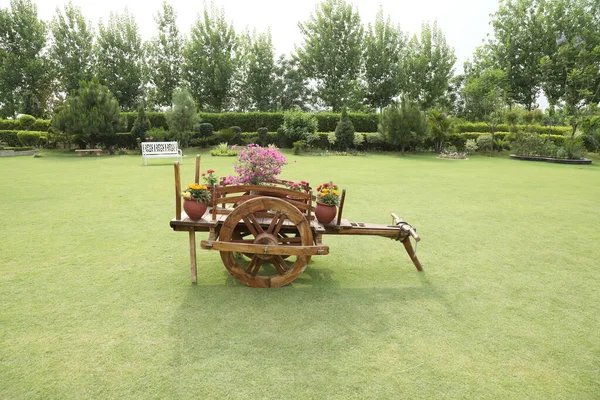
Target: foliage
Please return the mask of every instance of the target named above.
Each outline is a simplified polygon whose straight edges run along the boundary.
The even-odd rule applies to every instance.
[[[346,150],[350,148],[354,147],[354,127],[351,121],[349,120],[346,108],[344,107],[342,111],[340,119],[337,125],[335,130],[336,142],[335,141],[336,147],[340,150]]]
[[[311,91],[304,76],[300,70],[299,61],[294,58],[289,59],[285,55],[281,55],[277,60],[274,72],[275,74],[275,100],[275,109],[281,111],[296,109],[300,109],[306,111]]]
[[[492,150],[493,142],[491,134],[483,134],[478,137],[476,141],[478,149],[485,151],[487,150],[488,151]]]
[[[219,179],[214,175],[215,171],[214,169],[208,169],[207,171],[201,174],[201,176],[206,185],[206,186],[211,187],[217,185],[219,181]]]
[[[0,142],[6,143],[9,146],[15,147],[16,146],[20,146],[20,142],[18,138],[18,135],[19,131],[11,130],[0,130]]]
[[[182,193],[182,197],[187,200],[194,200],[198,203],[203,203],[208,205],[210,203],[211,195],[209,190],[208,190],[206,185],[193,184],[189,184],[186,189]]]
[[[160,127],[156,128],[151,128],[151,129],[147,131],[145,139],[147,141],[154,141],[158,142],[163,141],[168,141],[172,139],[173,138],[173,134],[167,130],[166,131],[163,127]]]
[[[296,51],[301,68],[306,77],[314,81],[316,88],[316,96],[336,113],[353,98],[359,77],[362,61],[363,29],[358,12],[354,12],[352,5],[342,0],[325,0],[316,6],[315,13],[311,15],[308,21],[298,24],[303,37],[303,43]]]
[[[88,81],[93,77],[94,57],[94,32],[90,23],[86,21],[79,7],[75,6],[70,0],[64,7],[64,12],[57,8],[56,13],[50,24],[51,37],[50,56],[58,82],[58,89],[68,94],[78,89],[80,81]]]
[[[423,138],[427,132],[427,121],[418,104],[415,102],[403,99],[400,105],[394,104],[384,109],[380,118],[379,131],[385,138],[387,142],[401,147],[402,155],[404,155],[405,150],[408,145]]]
[[[260,127],[262,128],[258,128],[257,132],[258,134],[259,144],[264,147],[265,146],[268,144],[268,128],[264,127]]]
[[[133,16],[126,9],[122,14],[110,12],[106,26],[100,21],[95,51],[97,58],[96,70],[100,82],[109,88],[123,109],[128,110],[134,110],[140,99],[143,73],[142,69],[143,53],[142,42],[138,27]]]
[[[173,92],[180,86],[181,80],[183,57],[182,53],[183,43],[183,39],[180,34],[177,25],[177,14],[172,5],[163,0],[162,7],[154,18],[157,25],[158,35],[153,37],[146,45],[146,56],[147,54],[146,74],[149,86],[148,100],[154,107],[163,108],[170,106]]]
[[[405,52],[406,40],[399,25],[392,25],[389,16],[384,20],[383,8],[379,7],[374,25],[369,24],[366,33],[364,43],[364,60],[365,68],[364,73],[365,87],[365,96],[369,105],[380,109],[390,104],[393,98],[401,92],[404,79],[402,67],[402,56]]]
[[[298,140],[298,141],[292,143],[292,151],[294,155],[298,155],[307,150],[308,148],[307,141],[305,140]]]
[[[202,122],[199,126],[198,130],[201,138],[207,138],[212,135],[215,129],[212,124],[207,122]]]
[[[20,112],[40,117],[47,108],[47,104],[51,95],[51,86],[52,76],[49,62],[44,52],[44,48],[46,44],[46,24],[37,17],[37,6],[30,0],[10,0],[10,9],[0,8],[0,116],[5,117],[13,117]]]
[[[224,10],[216,8],[212,5],[210,11],[205,6],[203,14],[199,15],[191,30],[190,35],[184,46],[183,53],[184,60],[183,69],[183,76],[195,101],[200,109],[216,112],[220,112],[228,108],[228,104],[232,96],[231,92],[236,64],[235,58],[236,44],[236,37],[233,25],[226,23]]]
[[[427,23],[422,23],[420,38],[415,35],[411,38],[407,45],[406,59],[404,63],[405,75],[403,86],[405,96],[417,102],[422,110],[447,105],[445,97],[453,72],[453,67],[456,60],[454,49],[447,44],[446,39],[443,33],[435,21],[432,27]]]
[[[237,148],[234,148],[230,147],[228,143],[224,142],[220,143],[216,146],[210,152],[211,156],[237,156],[238,152]]]
[[[239,184],[258,185],[276,181],[278,176],[282,171],[282,167],[287,163],[285,157],[278,150],[275,146],[271,145],[264,147],[252,144],[238,151],[237,162],[234,166],[234,170],[239,175],[235,177],[230,175],[221,182],[226,185]]]
[[[476,141],[472,139],[467,139],[465,145],[465,151],[468,153],[475,153],[478,149],[478,145]]]
[[[166,113],[166,117],[170,132],[173,132],[180,142],[180,146],[187,147],[189,138],[192,132],[199,121],[196,111],[196,105],[189,91],[185,89],[181,89],[173,92],[172,107]]]
[[[65,140],[68,145],[73,135],[77,138],[86,142],[91,146],[95,145],[101,133],[110,134],[114,134],[117,129],[119,120],[119,106],[118,102],[112,95],[106,86],[101,85],[96,78],[89,82],[82,82],[79,89],[67,98],[64,104],[58,112],[53,116],[52,123],[53,127],[63,132],[66,136]]]
[[[503,70],[506,74],[507,92],[509,102],[523,105],[528,110],[535,108],[536,102],[541,86],[542,75],[540,69],[540,60],[545,53],[548,41],[553,39],[552,35],[557,32],[545,32],[546,21],[545,14],[545,1],[533,0],[506,0],[501,2],[497,11],[492,16],[491,24],[494,30],[494,39],[489,43],[495,62],[496,68]]]
[[[32,116],[27,114],[24,114],[19,117],[19,124],[23,130],[32,130],[31,128],[35,122],[36,118]]]
[[[264,112],[269,111],[274,111],[277,109],[276,98],[276,87],[277,83],[275,79],[276,69],[274,54],[275,50],[273,45],[270,30],[266,33],[257,34],[255,31],[252,35],[247,34],[243,42],[245,46],[238,46],[238,49],[245,53],[241,56],[245,59],[245,65],[241,65],[238,69],[238,87],[238,92],[244,95],[236,97],[244,97],[248,103],[247,109]]]
[[[131,132],[133,136],[142,140],[146,137],[146,132],[152,127],[149,120],[145,113],[145,108],[143,102],[138,108],[138,114],[133,126]]]
[[[452,119],[444,113],[438,110],[431,110],[428,115],[429,131],[429,138],[433,141],[434,145],[434,149],[436,153],[440,153],[443,147],[447,137],[450,127],[452,123]]]
[[[24,146],[37,146],[40,140],[41,134],[40,132],[28,131],[19,131],[17,134],[18,139],[20,143]]]
[[[317,187],[316,190],[317,194],[316,194],[318,202],[330,205],[339,206],[340,196],[339,190],[337,185],[332,182],[325,182]]]
[[[284,131],[288,141],[292,143],[301,140],[306,140],[309,134],[314,134],[317,130],[318,123],[316,117],[312,114],[311,114],[296,110],[294,111],[288,111],[284,113],[283,123],[282,127]]]

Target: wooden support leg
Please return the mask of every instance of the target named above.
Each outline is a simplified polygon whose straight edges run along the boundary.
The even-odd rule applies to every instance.
[[[407,238],[402,242],[409,256],[413,262],[418,271],[423,271],[423,268],[415,253],[411,243],[410,238]]]
[[[195,232],[193,228],[189,230],[190,259],[191,277],[192,283],[197,284],[197,270],[196,255],[196,251]]]

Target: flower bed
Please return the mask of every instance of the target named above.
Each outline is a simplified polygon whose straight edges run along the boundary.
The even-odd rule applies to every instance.
[[[513,159],[523,160],[530,161],[536,161],[556,163],[580,165],[590,164],[593,162],[589,159],[563,159],[547,157],[533,156],[527,156],[517,155],[511,154],[509,157]]]

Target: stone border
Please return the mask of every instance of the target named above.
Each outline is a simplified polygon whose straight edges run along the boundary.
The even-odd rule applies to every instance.
[[[523,160],[530,161],[536,161],[556,163],[565,164],[580,165],[584,165],[591,164],[593,160],[587,159],[578,160],[566,159],[559,159],[546,157],[532,156],[520,156],[512,154],[508,156],[513,159]]]
[[[18,151],[10,150],[0,150],[0,157],[21,156],[28,156],[36,154],[37,150]]]

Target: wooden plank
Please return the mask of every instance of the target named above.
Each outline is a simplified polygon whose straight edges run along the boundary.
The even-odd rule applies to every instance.
[[[197,186],[199,184],[200,170],[200,155],[198,154],[196,155],[195,166],[195,179],[194,181]]]
[[[197,283],[197,273],[196,252],[195,233],[194,229],[190,229],[189,232],[190,259],[190,264],[191,280],[193,284]]]
[[[342,214],[344,206],[346,193],[346,189],[343,189],[342,192],[339,209],[336,221],[336,225],[341,225],[337,222],[340,221],[341,223],[342,219]]]
[[[177,160],[174,164],[175,182],[176,209],[176,218],[177,220],[181,220],[181,210],[182,206],[181,204],[182,200],[181,199],[182,193],[181,189],[180,168],[180,164]]]
[[[303,255],[307,256],[318,255],[325,255],[329,254],[329,247],[326,245],[304,246],[284,245],[247,244],[243,243],[227,242],[203,240],[200,245],[204,249],[233,252],[267,255]]]

